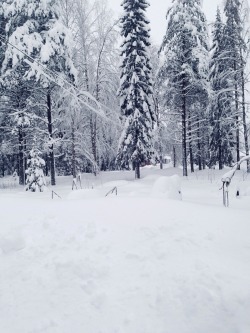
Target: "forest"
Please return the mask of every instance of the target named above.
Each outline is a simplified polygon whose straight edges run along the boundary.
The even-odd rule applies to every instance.
[[[140,179],[140,167],[150,164],[158,164],[162,169],[165,155],[170,155],[174,167],[181,166],[185,177],[197,169],[231,167],[243,157],[249,155],[249,98],[248,91],[249,69],[249,15],[247,3],[243,0],[225,0],[222,11],[218,8],[212,27],[208,25],[200,0],[174,0],[166,15],[166,31],[160,46],[153,44],[150,34],[150,24],[147,18],[148,0],[122,0],[123,16],[115,20],[106,0],[1,0],[0,5],[0,171],[1,178],[16,173],[19,178],[19,184],[24,185],[34,159],[37,164],[50,179],[51,185],[56,185],[56,176],[71,175],[76,178],[79,171],[96,174],[100,171],[123,170],[135,169],[135,177]]]
[[[222,0],[211,23],[208,5],[214,6],[216,0],[114,0],[121,3],[119,16],[110,9],[111,0],[0,0],[0,333],[250,333],[250,291],[249,287],[250,265],[250,184],[249,57],[250,45],[248,0]],[[164,32],[158,46],[154,41],[153,24],[148,17],[159,4],[159,15],[166,15]]]

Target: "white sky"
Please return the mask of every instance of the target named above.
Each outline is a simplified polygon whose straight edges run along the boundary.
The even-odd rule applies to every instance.
[[[151,5],[148,10],[147,16],[151,23],[151,35],[154,42],[158,44],[162,42],[163,37],[166,30],[166,23],[165,16],[166,18],[167,9],[171,6],[172,0],[149,0]],[[207,17],[208,23],[214,21],[217,6],[222,4],[224,0],[203,0],[203,9]],[[117,15],[122,12],[122,8],[120,5],[123,0],[108,0],[109,5]],[[247,1],[250,2],[250,0]]]

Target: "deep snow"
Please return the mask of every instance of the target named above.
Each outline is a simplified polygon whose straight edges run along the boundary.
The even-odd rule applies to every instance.
[[[96,178],[89,175],[82,175],[83,190],[71,191],[71,178],[59,177],[55,190],[62,198],[51,199],[51,188],[45,193],[29,193],[20,188],[0,189],[0,332],[7,333],[225,333],[250,333],[250,196],[245,196],[250,188],[250,179],[242,182],[245,175],[238,171],[230,187],[230,208],[222,207],[221,177],[224,172],[210,171],[196,172],[193,176],[181,182],[182,202],[156,192],[160,177],[173,175],[182,171],[173,169],[161,170],[146,168],[142,171],[143,180],[133,181],[133,173],[125,172],[103,173]],[[106,193],[117,185],[118,195],[112,194],[105,198]],[[240,188],[241,197],[236,200],[235,191]]]

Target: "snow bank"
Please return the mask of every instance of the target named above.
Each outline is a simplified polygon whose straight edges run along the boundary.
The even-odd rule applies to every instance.
[[[181,181],[179,176],[178,175],[174,175],[170,177],[161,177],[156,180],[153,186],[151,194],[156,197],[163,196],[170,199],[181,200],[182,200],[181,185]]]
[[[96,189],[80,189],[82,190],[77,190],[70,192],[69,196],[68,194],[68,199],[71,200],[79,200],[92,199],[97,198],[104,197],[104,195],[100,190]]]
[[[207,178],[207,171],[201,171],[202,178],[191,174],[188,181],[183,181],[182,187],[185,192],[185,202],[173,200],[166,205],[166,198],[171,189],[180,189],[179,177],[159,178],[158,185],[153,177],[129,182],[119,187],[117,197],[104,198],[105,192],[111,188],[110,174],[103,174],[103,187],[92,190],[70,191],[72,178],[62,178],[54,190],[62,196],[62,200],[53,200],[45,193],[34,194],[29,192],[0,191],[0,310],[0,332],[7,333],[192,333],[248,333],[250,325],[250,295],[249,284],[250,268],[249,261],[250,255],[249,238],[250,230],[249,215],[250,209],[249,196],[237,201],[234,191],[230,191],[230,206],[227,210],[222,206],[221,193],[218,189],[222,174],[216,171],[216,182],[212,183]],[[122,177],[126,178],[130,173],[118,173],[114,180]],[[155,197],[150,196],[154,182]],[[69,193],[72,200],[63,200]],[[157,170],[163,176],[166,172]],[[173,169],[166,174],[172,175]],[[134,196],[128,197],[132,191]]]

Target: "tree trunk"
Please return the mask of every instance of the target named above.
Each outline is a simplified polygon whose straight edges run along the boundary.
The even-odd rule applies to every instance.
[[[221,142],[219,142],[218,153],[218,158],[219,166],[219,170],[222,170],[223,168],[222,155],[222,151]]]
[[[161,142],[160,141],[160,145],[159,149],[160,147],[159,151],[160,150],[159,152],[160,154],[159,153],[160,157],[159,155],[160,159],[160,168],[162,171],[163,167],[163,151]]]
[[[160,168],[162,171],[163,167],[163,157],[161,153],[160,155]]]
[[[217,124],[215,125],[219,126],[218,135],[218,156],[219,170],[222,170],[224,167],[224,161],[222,149],[222,142],[221,125],[218,123],[221,122],[221,104],[219,100],[218,99],[217,105],[218,109]]]
[[[249,148],[248,137],[248,133],[246,117],[246,110],[245,91],[245,87],[244,68],[244,63],[242,53],[242,49],[241,51],[241,80],[242,106],[242,111],[243,115],[242,116],[243,126],[244,142],[245,146],[246,156],[249,156]],[[247,162],[247,172],[250,173],[250,162],[248,159]]]
[[[202,157],[202,167],[204,171],[206,168],[206,162],[205,155],[203,152]],[[203,150],[204,152],[204,149]]]
[[[235,60],[234,62],[235,80],[235,109],[236,113],[235,117],[236,125],[236,148],[237,162],[241,161],[240,160],[240,136],[239,119],[239,95],[238,91],[237,74],[237,65]],[[238,170],[240,170],[240,165],[238,165]]]
[[[135,179],[140,179],[140,163],[141,162],[137,161],[135,163]]]
[[[187,136],[186,117],[186,99],[184,85],[185,85],[183,82],[183,92],[182,115],[182,141],[183,167],[183,176],[188,176],[187,165]]]
[[[48,155],[46,152],[45,165],[45,176],[48,176],[49,170],[49,160]]]
[[[202,165],[201,150],[201,144],[199,139],[198,142],[198,164],[200,172],[202,169]]]
[[[51,99],[51,95],[50,91],[48,91],[47,96],[47,110],[48,126],[49,140],[51,140],[51,144],[49,146],[49,153],[50,163],[51,181],[51,185],[56,185],[55,174],[55,162],[54,153],[53,136],[52,114]]]
[[[163,154],[162,139],[162,128],[160,124],[158,124],[159,131],[158,132],[158,139],[159,149],[160,165],[160,169],[163,169]]]
[[[6,176],[5,175],[5,167],[4,154],[2,154],[2,177]]]
[[[90,117],[90,125],[91,137],[91,141],[92,153],[95,164],[94,167],[94,174],[96,177],[97,173],[96,167],[97,163],[97,121],[96,116],[91,114]]]
[[[202,163],[201,148],[201,138],[200,127],[200,123],[199,119],[197,119],[198,127],[197,135],[198,137],[197,147],[198,149],[198,163],[199,169],[201,172],[202,168]]]
[[[76,178],[76,157],[75,140],[75,129],[74,118],[72,121],[72,130],[71,134],[72,138],[72,172],[73,178]]]
[[[26,134],[27,133],[23,132],[23,136],[24,148],[24,175],[25,185],[26,183],[27,176],[25,171],[26,171],[28,167],[27,158],[26,154],[25,153],[27,150],[27,145]]]
[[[160,168],[162,171],[163,167],[163,151],[161,141],[160,143],[160,148],[159,146],[160,150],[159,148],[160,152]],[[159,139],[161,140],[161,138]]]
[[[18,170],[19,176],[19,184],[21,185],[25,185],[25,169],[24,152],[24,136],[22,127],[19,127],[19,131],[18,135],[19,139],[19,172]]]
[[[93,157],[95,164],[93,168],[93,172],[96,177],[97,173],[96,167],[97,163],[97,139],[96,137],[97,133],[97,129],[96,116],[91,113],[90,115],[89,124],[90,128],[91,144],[91,148]],[[87,49],[87,48],[84,41],[84,48],[83,46],[84,52],[84,62],[85,64],[84,69],[85,87],[86,91],[89,92],[90,92],[89,83],[89,72],[87,54],[85,50]],[[99,99],[99,88],[97,84],[96,93],[96,94]]]
[[[176,149],[173,145],[173,166],[175,169],[177,165],[176,154]]]
[[[190,158],[190,167],[191,173],[194,173],[194,166],[193,151],[192,144],[193,143],[189,142],[189,146]]]
[[[191,122],[189,119],[188,123],[189,139],[189,147],[190,161],[190,165],[191,173],[195,172],[194,171],[194,163],[193,154],[192,139],[192,131],[191,133],[192,129]]]

